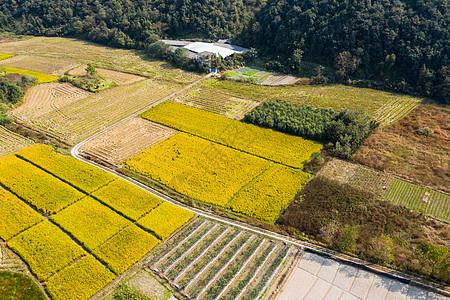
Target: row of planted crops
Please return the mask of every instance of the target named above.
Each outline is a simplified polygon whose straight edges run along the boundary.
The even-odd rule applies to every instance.
[[[116,277],[125,271],[194,216],[194,214],[163,201],[116,177],[93,167],[56,153],[49,146],[35,145],[0,159],[0,210],[2,214],[0,221],[0,238],[25,261],[33,273],[54,299],[88,299]]]

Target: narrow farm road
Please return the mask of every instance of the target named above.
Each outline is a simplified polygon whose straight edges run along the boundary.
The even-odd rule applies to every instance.
[[[76,159],[91,165],[122,179],[141,189],[146,191],[159,198],[172,204],[185,209],[203,217],[245,230],[270,237],[286,243],[298,246],[304,250],[306,249],[319,254],[332,258],[336,258],[342,261],[351,263],[357,267],[379,273],[386,274],[391,277],[403,282],[407,281],[413,282],[418,285],[434,290],[438,290],[445,294],[448,292],[421,280],[416,280],[416,278],[395,270],[390,269],[365,261],[339,253],[335,251],[308,242],[297,240],[287,236],[234,220],[223,217],[201,210],[188,206],[168,196],[141,183],[111,169],[87,159],[80,155],[80,148],[85,144],[90,141],[137,116],[150,108],[166,101],[196,85],[213,75],[209,74],[204,77],[144,108],[137,112],[88,138],[73,147],[70,154]]]

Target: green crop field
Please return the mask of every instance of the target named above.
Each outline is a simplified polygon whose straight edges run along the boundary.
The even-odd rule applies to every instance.
[[[19,153],[0,158],[0,182],[11,191],[0,188],[0,238],[6,241],[7,245],[24,260],[38,280],[43,284],[51,297],[56,300],[87,299],[91,297],[117,276],[121,274],[147,254],[164,238],[168,237],[192,218],[194,214],[150,196],[125,181],[115,179],[110,175],[79,162],[73,158],[63,156],[54,152],[48,146],[36,145]],[[77,173],[86,175],[90,182],[84,181],[77,177]],[[44,220],[43,213],[49,214],[50,218]],[[97,189],[91,196],[86,190],[91,191]],[[70,184],[84,188],[78,190]],[[42,170],[41,165],[47,169]]]

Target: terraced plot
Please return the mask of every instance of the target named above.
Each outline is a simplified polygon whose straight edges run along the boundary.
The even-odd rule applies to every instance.
[[[63,58],[52,58],[47,56],[35,55],[18,55],[1,62],[2,65],[15,68],[24,69],[51,75],[57,76],[61,76],[67,71],[77,66],[79,63]]]
[[[3,68],[6,73],[16,73],[22,75],[26,75],[34,77],[36,77],[38,83],[43,83],[52,82],[58,80],[58,77],[55,76],[42,73],[29,70],[16,68],[5,66]]]
[[[82,150],[99,158],[113,165],[118,165],[128,159],[136,155],[142,151],[172,136],[176,131],[172,129],[149,121],[141,118],[136,117],[125,123],[83,145]]]
[[[403,97],[399,97],[390,101],[386,103],[375,112],[373,118],[383,126],[392,124],[393,123],[407,115],[410,112],[419,105],[422,100],[417,98],[404,96]]]
[[[58,83],[55,82],[51,83],[47,83],[38,85],[28,89],[24,97],[20,106],[11,111],[11,116],[12,115],[23,122],[30,122],[46,114],[54,111],[62,114],[61,109],[67,105],[85,98],[91,95],[91,93],[78,88],[68,83]]]
[[[0,230],[0,238],[6,241],[8,246],[24,260],[54,300],[88,299],[112,280],[149,253],[164,238],[168,237],[192,218],[194,214],[148,195],[135,187],[123,181],[117,180],[110,181],[109,175],[96,169],[97,175],[89,165],[80,163],[73,158],[51,152],[49,147],[37,145],[21,152],[23,156],[13,154],[0,159],[0,183],[11,191],[0,188],[0,207],[1,211]],[[89,183],[78,181],[74,174],[83,174],[89,179]],[[96,190],[91,197],[85,190],[90,192]],[[71,184],[81,187],[76,190]],[[36,165],[42,165],[45,170]]]
[[[118,85],[123,85],[130,84],[134,82],[140,81],[145,79],[145,77],[143,77],[135,75],[122,72],[117,72],[117,71],[99,68],[96,68],[97,74],[104,77],[112,80]],[[69,71],[70,76],[71,75],[87,75],[86,69],[86,65],[82,65]]]
[[[166,242],[169,246],[162,245],[155,249],[153,258],[149,262],[148,267],[157,272],[159,276],[168,280],[184,294],[197,299],[258,299],[264,292],[276,274],[280,276],[279,270],[286,260],[289,254],[299,253],[299,249],[268,238],[210,221],[198,219],[192,228],[186,228],[186,232],[180,232]]]
[[[324,166],[318,174],[323,175],[332,179],[368,190],[377,195],[379,200],[387,200],[430,215],[446,222],[450,222],[450,197],[446,194],[439,192],[395,178],[389,175],[361,165],[351,163],[337,159],[333,159]]]
[[[0,157],[2,157],[24,148],[29,146],[33,144],[34,143],[30,140],[9,130],[2,126],[0,126]]]
[[[177,88],[173,85],[169,87],[158,83],[152,80],[143,80],[128,85],[111,88],[71,102],[57,110],[53,110],[38,117],[33,117],[25,122],[52,136],[54,136],[70,144],[74,144],[104,129],[168,95]]]

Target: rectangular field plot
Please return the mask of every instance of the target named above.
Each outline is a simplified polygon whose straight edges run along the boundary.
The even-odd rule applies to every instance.
[[[7,240],[24,230],[34,225],[43,220],[41,216],[27,205],[15,196],[9,192],[0,188],[0,239]]]
[[[162,203],[163,201],[155,196],[119,178],[91,195],[95,197],[104,203],[125,215],[131,219],[136,220]]]
[[[170,236],[175,231],[194,217],[194,213],[178,207],[168,202],[165,202],[145,216],[138,221],[138,224],[151,231],[155,233],[159,238],[163,240]]]
[[[297,137],[243,123],[215,114],[184,105],[172,102],[165,102],[143,113],[142,117],[150,120],[182,131],[187,132],[241,151],[245,152],[293,167],[300,168],[308,161],[312,153],[317,152],[322,148],[322,144]]]
[[[144,151],[125,162],[125,167],[159,182],[181,193],[204,202],[224,206],[240,188],[271,165],[269,161],[217,144],[201,138],[184,133],[179,133],[166,140]]]
[[[28,160],[56,176],[68,182],[78,188],[88,193],[90,193],[106,185],[115,179],[115,176],[101,170],[88,164],[79,161],[71,157],[62,155],[53,151],[53,147],[45,145],[35,145],[15,153],[16,156],[22,157]]]
[[[127,220],[99,202],[89,197],[87,197],[65,209],[51,218],[63,228],[70,233],[78,240],[89,249],[92,250],[96,248],[121,230],[127,226],[131,225],[131,222]]]
[[[107,263],[108,267],[116,274],[120,274],[143,257],[159,243],[158,239],[135,225],[131,225],[114,236],[105,243],[96,248],[93,252],[99,259]]]
[[[87,254],[84,250],[67,236],[64,232],[54,225],[47,221],[44,221],[25,231],[8,241],[8,246],[17,253],[27,262],[34,274],[41,280],[46,279],[53,274],[68,265],[76,259]]]
[[[310,175],[299,170],[276,164],[256,178],[241,190],[237,194],[229,203],[230,208],[235,212],[242,213],[251,217],[268,222],[272,222],[276,220],[278,216],[289,204],[301,188],[309,179]]]
[[[202,222],[198,221],[179,232],[155,249],[154,253],[149,262],[148,267],[152,269],[160,276],[168,279],[191,298],[202,299],[248,299],[258,299],[273,280],[274,276],[281,276],[286,270],[280,268],[288,263],[288,253],[299,255],[299,249],[289,245],[285,245],[281,242],[259,235],[244,231],[237,228],[206,220]],[[170,247],[164,247],[167,243]]]
[[[15,73],[23,75],[28,75],[37,78],[37,82],[40,83],[44,83],[56,81],[58,80],[58,77],[37,72],[23,69],[14,68],[5,66],[3,70],[7,73]]]
[[[48,280],[45,284],[50,294],[54,299],[69,300],[86,300],[91,297],[103,287],[114,279],[115,275],[94,258],[94,257],[90,255],[80,259],[78,261],[62,270],[50,278]]]
[[[93,155],[113,165],[118,165],[127,159],[160,142],[176,133],[176,131],[172,129],[159,124],[154,123],[144,119],[137,117],[90,141],[83,146],[83,151]]]
[[[123,86],[118,86],[104,90],[68,104],[57,110],[53,110],[36,118],[31,119],[26,121],[32,126],[36,127],[42,131],[69,143],[74,144],[83,140],[97,132],[102,130],[118,122],[145,107],[163,98],[176,90],[177,86],[160,84],[153,80],[147,79]]]
[[[45,56],[33,55],[18,55],[13,58],[3,62],[1,64],[5,66],[22,69],[31,70],[37,72],[58,76],[62,76],[65,72],[79,64],[66,58],[57,59]]]
[[[450,197],[445,194],[400,180],[398,179],[394,179],[386,194],[386,199],[395,203],[400,204],[412,209],[423,212],[450,223]]]
[[[0,126],[0,157],[2,157],[24,148],[29,146],[33,144],[34,143],[30,140],[24,137],[9,130],[2,126]]]
[[[46,214],[52,214],[57,212],[85,196],[85,195],[74,188],[66,184],[55,177],[36,167],[31,164],[20,159],[12,155],[0,159],[0,182],[14,193],[27,202],[33,205]]]

